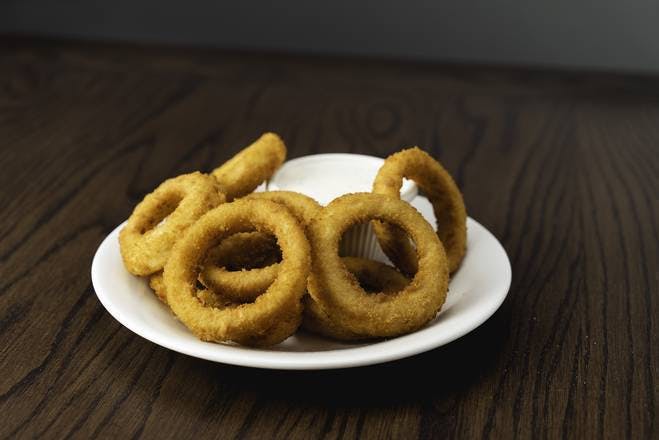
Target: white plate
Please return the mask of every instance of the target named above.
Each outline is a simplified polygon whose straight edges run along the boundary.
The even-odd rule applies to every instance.
[[[447,301],[436,318],[424,328],[413,333],[392,339],[368,343],[341,343],[300,331],[279,345],[266,349],[205,342],[199,340],[186,329],[155,296],[144,279],[133,276],[126,271],[121,260],[118,241],[119,226],[106,237],[99,247],[93,260],[91,272],[92,280],[98,298],[111,315],[133,332],[163,347],[192,356],[222,363],[261,368],[303,370],[345,368],[382,363],[415,355],[449,343],[478,327],[497,310],[505,298],[511,282],[511,268],[506,252],[494,236],[473,219],[468,219],[468,244],[466,256],[459,270],[451,280]],[[434,224],[432,209],[426,198],[418,197],[411,203]]]

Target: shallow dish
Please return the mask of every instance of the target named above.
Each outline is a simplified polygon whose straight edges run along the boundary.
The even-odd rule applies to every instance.
[[[511,280],[511,268],[506,252],[494,236],[471,217],[468,221],[468,249],[461,267],[451,279],[447,301],[436,318],[425,327],[413,333],[391,339],[359,344],[338,342],[300,331],[279,345],[265,349],[203,342],[190,333],[153,294],[145,280],[129,274],[124,268],[119,252],[118,235],[121,225],[114,229],[102,242],[93,259],[91,271],[92,281],[98,298],[111,315],[127,328],[146,339],[169,349],[192,356],[217,362],[243,366],[274,369],[304,370],[344,368],[376,364],[408,357],[442,346],[477,328],[497,310],[507,295]],[[434,217],[430,203],[418,195],[412,203],[433,225]],[[379,259],[386,262],[386,257],[380,253]]]

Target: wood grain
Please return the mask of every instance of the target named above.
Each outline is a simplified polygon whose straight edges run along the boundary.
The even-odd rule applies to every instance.
[[[7,38],[0,40],[0,269],[0,432],[2,438],[582,438],[657,438],[658,356],[659,78],[420,64],[339,58],[298,57],[186,49],[74,43]],[[513,285],[503,307],[479,329],[450,345],[413,358],[379,366],[324,372],[275,372],[220,365],[180,355],[147,342],[121,326],[104,310],[94,295],[89,273],[91,258],[104,236],[129,215],[134,204],[165,178],[193,170],[210,170],[267,129],[281,133],[292,157],[321,152],[356,152],[384,156],[405,146],[418,145],[432,152],[454,175],[465,196],[468,211],[503,242],[513,265]]]

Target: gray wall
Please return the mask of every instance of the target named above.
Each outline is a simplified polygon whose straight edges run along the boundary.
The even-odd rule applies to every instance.
[[[425,0],[338,1],[318,2],[300,0],[263,2],[253,1],[203,1],[143,0],[85,1],[5,0],[0,3],[0,32],[36,32],[49,35],[210,45],[229,48],[270,49],[310,53],[363,54],[378,56],[509,64],[546,65],[614,70],[659,71],[659,0],[544,1],[502,0],[429,1]]]

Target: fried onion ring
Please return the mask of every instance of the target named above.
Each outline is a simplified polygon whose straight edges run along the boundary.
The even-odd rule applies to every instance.
[[[312,270],[310,283],[316,283],[316,288],[309,289],[310,297],[340,330],[367,338],[396,336],[416,330],[434,318],[446,299],[448,284],[448,264],[443,246],[430,224],[409,204],[397,198],[372,193],[358,193],[341,196],[322,209],[308,229],[312,250]],[[380,220],[397,226],[409,234],[415,244],[418,257],[418,269],[410,283],[402,290],[393,294],[378,293],[370,294],[360,287],[343,263],[338,254],[340,240],[344,232],[353,224],[371,220]]]
[[[386,264],[377,261],[356,257],[342,257],[342,262],[363,289],[369,294],[382,292],[386,294],[391,294],[401,291],[409,284],[409,280],[396,269]],[[317,304],[309,296],[305,296],[303,302],[305,306],[303,317],[302,326],[309,331],[340,340],[353,340],[366,339],[365,337],[345,330],[333,323]],[[308,291],[317,291],[318,287],[314,277],[310,277],[308,285]]]
[[[374,193],[399,197],[401,187],[404,177],[413,180],[425,194],[432,204],[437,223],[437,234],[445,248],[449,263],[449,269],[452,274],[458,269],[466,251],[466,210],[462,195],[451,176],[440,163],[418,147],[414,147],[395,153],[387,158],[377,174],[373,186]],[[399,269],[409,276],[416,272],[417,266],[415,251],[407,238],[399,229],[380,222],[373,222],[373,227],[383,251]]]
[[[218,191],[218,187],[213,177],[197,172],[166,180],[136,206],[119,236],[120,250],[125,266],[129,272],[135,275],[149,275],[163,269],[174,244],[190,225],[208,211],[225,201],[224,195]]]
[[[287,151],[284,143],[280,137],[273,133],[265,133],[253,143],[238,153],[211,173],[216,179],[225,193],[228,201],[242,197],[250,193],[263,182],[269,179],[285,160]]]
[[[267,289],[277,276],[279,264],[275,263],[265,267],[247,270],[233,271],[226,270],[222,263],[213,260],[212,254],[201,272],[200,279],[204,285],[215,291],[221,291],[225,295],[235,301],[245,302],[252,301]],[[314,199],[299,193],[286,191],[273,191],[271,192],[259,192],[248,195],[244,200],[268,200],[282,205],[291,212],[304,227],[309,224],[322,208]],[[249,236],[245,233],[232,243],[231,248],[251,245],[244,240],[254,240],[259,243],[250,246],[264,248],[262,241],[270,237]],[[230,237],[221,243],[218,249],[223,247],[225,242],[234,237]],[[228,259],[230,254],[226,253]]]
[[[163,273],[168,302],[175,315],[200,339],[217,342],[232,341],[247,345],[272,345],[282,341],[296,330],[292,324],[286,331],[274,332],[278,323],[285,323],[295,318],[299,324],[300,302],[306,287],[306,282],[310,269],[310,247],[302,227],[292,214],[285,208],[269,200],[241,200],[221,205],[198,220],[175,245]],[[263,294],[259,295],[253,302],[220,308],[206,306],[198,299],[196,284],[201,265],[210,249],[231,234],[255,230],[274,235],[282,252],[282,260],[279,264],[278,276]]]

